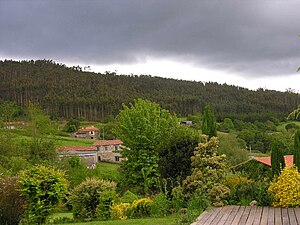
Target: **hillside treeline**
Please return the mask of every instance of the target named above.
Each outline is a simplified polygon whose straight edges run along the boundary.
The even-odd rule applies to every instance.
[[[203,111],[205,104],[210,103],[213,107],[218,120],[228,117],[246,120],[261,120],[272,117],[283,118],[300,104],[299,94],[260,89],[255,91],[230,85],[211,82],[206,83],[193,81],[187,81],[140,75],[119,75],[107,71],[105,74],[82,71],[81,67],[68,67],[63,64],[58,64],[51,60],[19,61],[6,60],[0,62],[0,103],[4,101],[14,101],[23,107],[27,106],[30,101],[39,103],[53,118],[83,117],[92,120],[99,120],[104,119],[111,115],[117,115],[123,103],[128,103],[137,98],[147,99],[158,103],[164,108],[181,115],[195,114]]]

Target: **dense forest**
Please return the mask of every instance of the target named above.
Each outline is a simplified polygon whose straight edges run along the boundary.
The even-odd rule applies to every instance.
[[[204,107],[207,103],[211,104],[219,121],[226,117],[248,120],[263,120],[272,117],[283,118],[300,104],[300,96],[294,93],[260,89],[254,91],[235,86],[211,82],[205,83],[201,82],[170,79],[143,75],[118,75],[113,72],[106,72],[105,74],[82,71],[81,67],[68,67],[63,64],[56,63],[52,60],[22,61],[5,60],[0,62],[0,103],[7,101],[14,101],[23,107],[27,106],[29,102],[37,102],[54,118],[84,117],[90,120],[101,120],[106,118],[110,115],[117,115],[123,103],[128,103],[137,98],[147,99],[159,103],[162,107],[180,115],[196,114],[203,111]]]

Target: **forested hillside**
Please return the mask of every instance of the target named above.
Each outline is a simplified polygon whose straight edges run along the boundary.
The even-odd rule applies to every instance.
[[[195,114],[203,111],[205,104],[210,103],[213,107],[218,120],[227,117],[243,119],[252,118],[260,119],[271,116],[280,117],[285,117],[300,104],[300,98],[298,94],[293,93],[264,90],[253,91],[243,88],[224,84],[187,81],[147,76],[143,75],[139,76],[135,75],[126,76],[108,72],[104,74],[87,72],[83,72],[80,67],[69,68],[62,64],[56,63],[50,60],[24,61],[16,61],[6,60],[0,62],[0,103],[4,101],[15,101],[22,106],[26,106],[29,101],[38,102],[48,113],[54,117],[62,117],[66,118],[75,117],[84,117],[91,120],[98,120],[106,118],[109,115],[117,115],[122,106],[122,103],[128,103],[137,98],[149,99],[158,103],[164,108],[181,115]]]

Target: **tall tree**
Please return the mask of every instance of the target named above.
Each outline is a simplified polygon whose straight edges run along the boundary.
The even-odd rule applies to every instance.
[[[285,149],[285,145],[284,144],[281,140],[277,139],[274,139],[272,144],[271,147],[271,164],[272,172],[273,176],[279,175],[281,171],[285,166],[285,163],[283,151]]]
[[[125,147],[122,152],[123,157],[127,158],[127,160],[122,161],[123,174],[125,183],[130,186],[139,186],[143,184],[144,192],[151,192],[157,188],[157,178],[159,177],[158,162],[158,151],[163,139],[171,135],[172,131],[178,124],[177,119],[171,115],[168,111],[163,109],[157,104],[147,100],[138,99],[128,106],[124,105],[116,119],[117,123],[115,130],[117,137],[123,141]]]
[[[296,167],[297,167],[299,171],[300,169],[300,130],[298,130],[295,132],[294,139],[294,154],[293,152],[294,158],[294,162],[293,162]]]
[[[27,111],[30,126],[28,128],[32,138],[28,145],[30,153],[29,154],[29,159],[35,162],[46,160],[53,160],[56,153],[55,150],[55,145],[54,141],[44,138],[49,135],[54,134],[55,130],[52,124],[49,116],[45,114],[38,104],[30,103],[29,104]]]
[[[0,120],[1,118],[4,122],[8,122],[12,120],[14,116],[16,116],[20,111],[20,107],[15,103],[17,102],[8,101],[6,101],[1,104],[0,105]]]
[[[202,133],[208,135],[209,137],[210,138],[214,136],[217,136],[216,122],[216,118],[215,117],[212,109],[210,105],[206,105],[204,111],[203,116],[202,129]]]
[[[161,147],[159,153],[159,167],[161,178],[165,178],[168,182],[168,190],[171,191],[173,185],[178,181],[181,183],[187,176],[191,175],[191,158],[193,154],[195,149],[198,145],[199,141],[199,135],[195,133],[192,129],[184,126],[181,126],[173,132],[173,133],[169,138],[165,139],[164,143]]]

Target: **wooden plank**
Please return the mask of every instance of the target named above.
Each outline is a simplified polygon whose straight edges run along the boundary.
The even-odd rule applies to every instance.
[[[282,215],[282,224],[285,225],[290,225],[289,220],[287,208],[283,208],[281,209]]]
[[[223,224],[226,225],[231,225],[236,215],[240,208],[240,206],[235,206],[228,217],[227,218],[225,223]]]
[[[269,207],[263,207],[263,212],[262,212],[260,225],[267,225],[268,223],[268,217]]]
[[[276,208],[274,209],[275,215],[275,224],[278,225],[282,225],[282,219],[281,208]]]
[[[237,206],[229,206],[225,207],[226,209],[226,210],[223,215],[218,224],[219,225],[224,225],[228,219],[230,215],[234,209],[235,208],[239,207]]]
[[[219,222],[226,212],[227,211],[227,207],[221,207],[221,209],[218,214],[217,216],[216,214],[216,216],[211,222],[212,225],[218,224],[219,225]]]
[[[268,217],[268,221],[267,224],[270,225],[275,225],[275,209],[273,207],[269,207]]]
[[[252,207],[248,206],[246,207],[245,208],[245,209],[243,213],[239,222],[239,224],[246,224],[246,222],[250,213],[251,208]]]
[[[192,225],[195,225],[193,224],[197,225],[201,223],[203,224],[210,216],[212,212],[212,209],[208,209],[204,211],[196,220]]]
[[[236,214],[236,215],[233,221],[232,220],[232,225],[238,225],[241,218],[244,212],[245,208],[245,206],[241,206]]]
[[[295,215],[297,220],[297,223],[300,224],[300,208],[294,208]]]
[[[261,221],[261,217],[263,209],[262,207],[257,207],[256,211],[256,215],[253,222],[253,225],[259,225]]]
[[[203,224],[204,225],[210,225],[213,219],[218,215],[222,208],[220,207],[216,208],[213,208],[213,209],[210,215],[207,220],[203,223],[199,223],[199,225]]]
[[[252,225],[256,216],[258,215],[256,215],[257,207],[258,206],[255,206],[251,207],[249,215],[247,220],[245,224],[246,225]]]
[[[293,224],[297,225],[297,220],[295,215],[294,210],[293,208],[288,208],[289,221],[291,225],[295,225]]]

